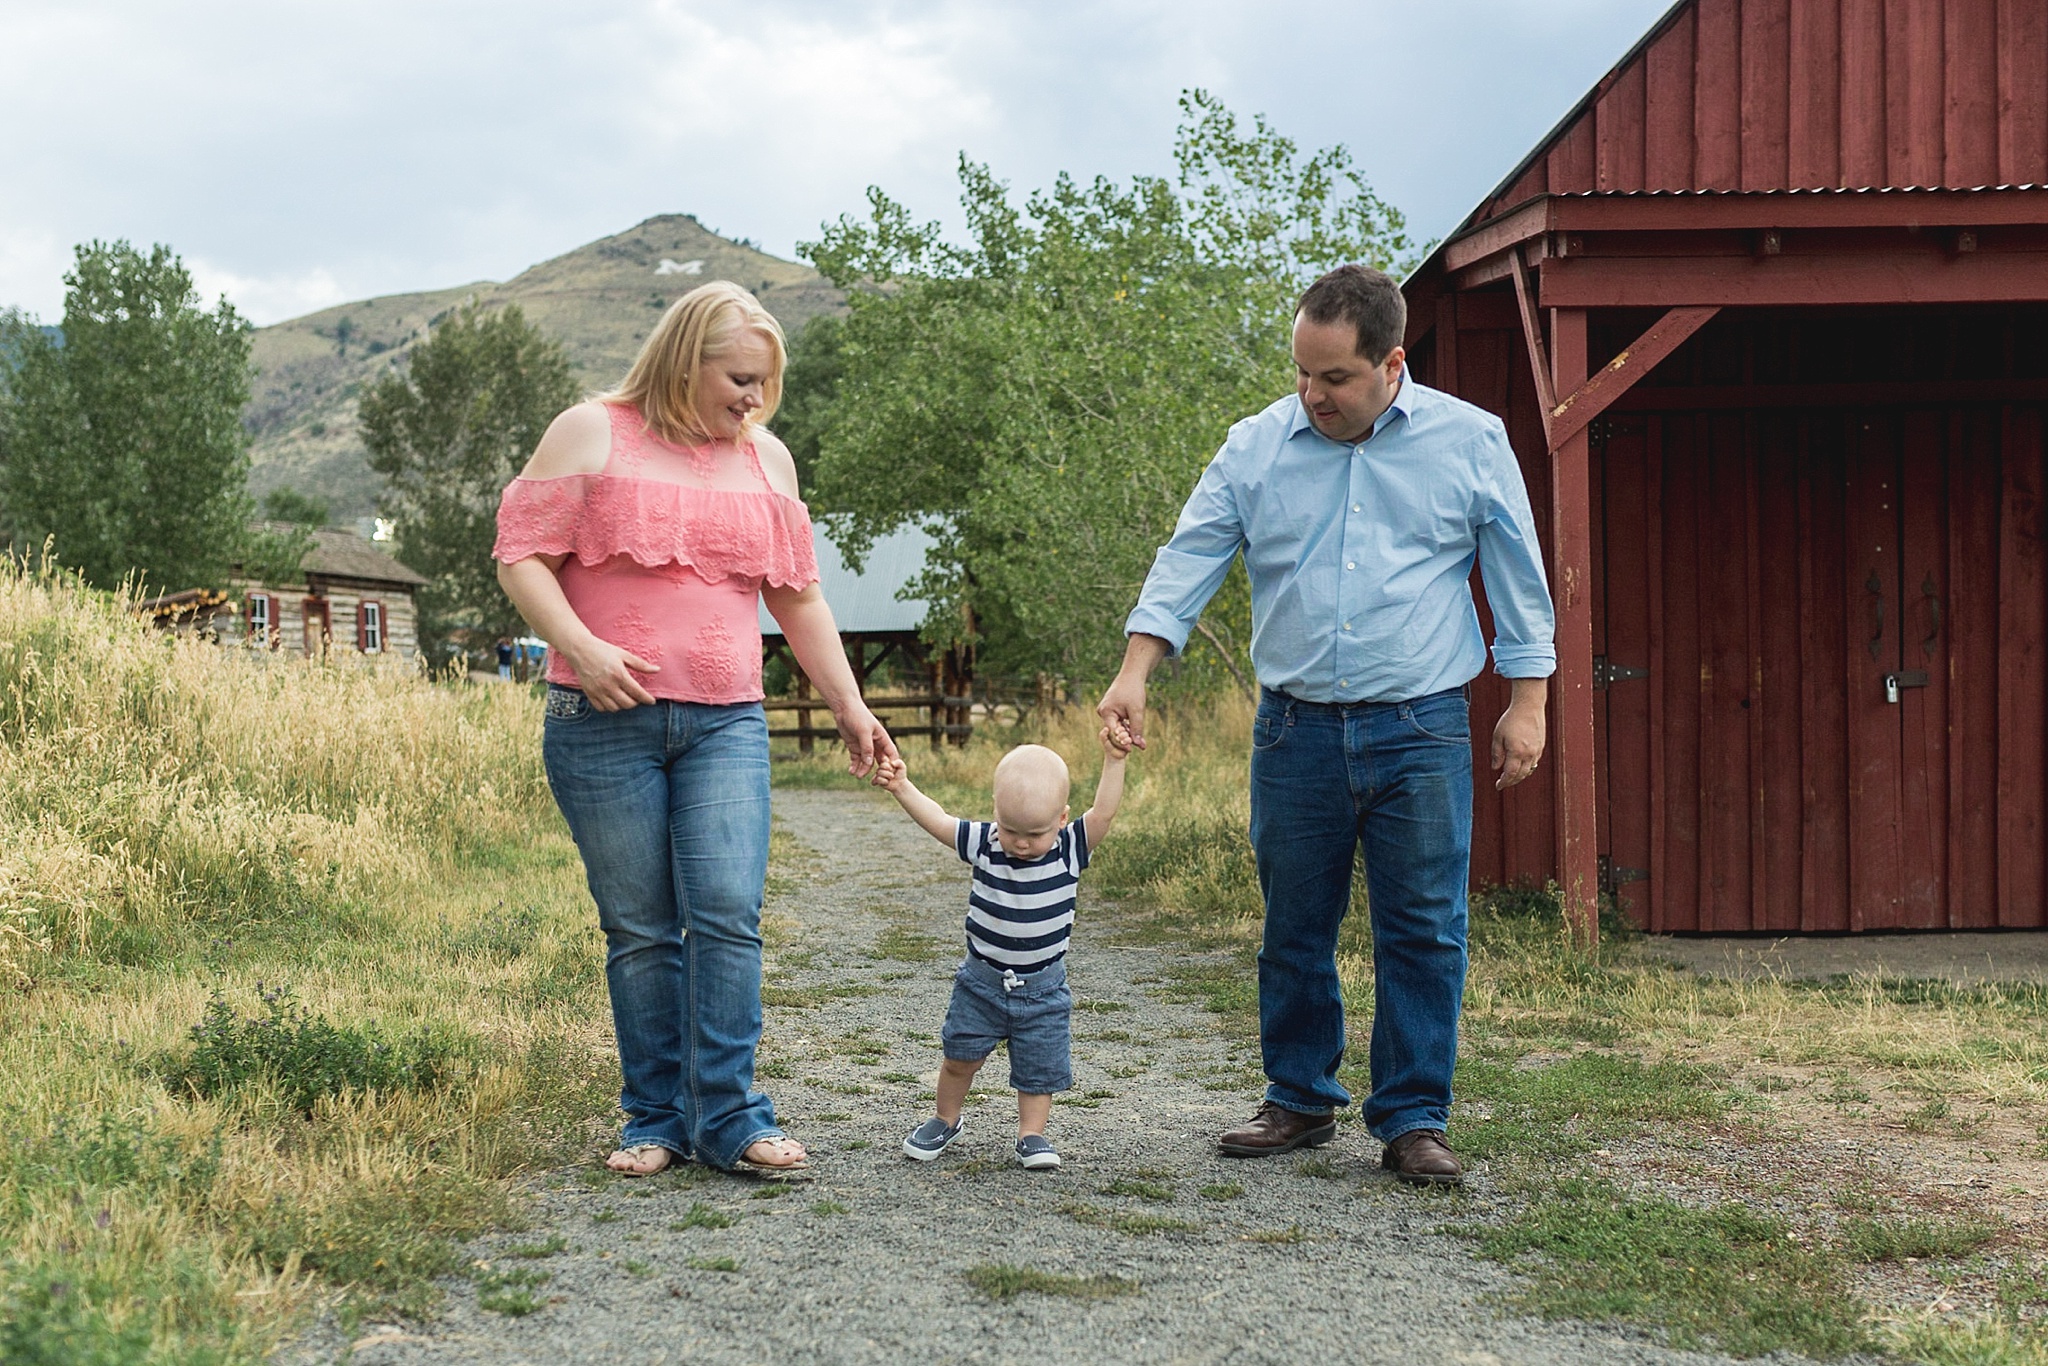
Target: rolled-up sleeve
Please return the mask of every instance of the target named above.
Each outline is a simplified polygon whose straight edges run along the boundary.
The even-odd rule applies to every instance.
[[[1175,655],[1181,652],[1200,615],[1221,584],[1244,543],[1243,521],[1225,468],[1228,445],[1209,464],[1182,511],[1170,541],[1158,550],[1137,604],[1125,622],[1126,635],[1145,634],[1166,639]]]
[[[1493,655],[1496,672],[1506,678],[1541,678],[1555,673],[1554,612],[1525,483],[1504,431],[1495,426],[1478,451],[1488,507],[1477,531],[1478,555],[1487,598],[1495,626]]]

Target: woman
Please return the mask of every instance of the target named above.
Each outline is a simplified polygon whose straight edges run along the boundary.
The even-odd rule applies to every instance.
[[[620,388],[558,415],[500,505],[495,556],[505,592],[550,647],[544,754],[550,784],[580,850],[607,941],[607,976],[623,1073],[624,1136],[607,1165],[629,1175],[653,1175],[678,1158],[775,1174],[802,1168],[806,1152],[777,1128],[771,1101],[751,1088],[761,1026],[759,921],[769,839],[769,767],[756,599],[763,600],[834,715],[857,777],[896,749],[861,699],[818,584],[810,526],[788,450],[763,427],[779,400],[786,349],[777,323],[747,291],[723,282],[704,285],[673,304],[647,341]]]

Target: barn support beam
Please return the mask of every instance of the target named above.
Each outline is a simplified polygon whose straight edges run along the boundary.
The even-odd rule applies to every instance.
[[[1590,439],[1583,423],[1570,434],[1550,443],[1552,593],[1555,606],[1557,667],[1551,686],[1552,711],[1547,759],[1553,786],[1555,822],[1555,862],[1565,916],[1579,944],[1590,951],[1598,942],[1598,841],[1595,802],[1595,757]],[[1552,309],[1549,388],[1575,394],[1588,379],[1587,315],[1584,309]],[[1531,337],[1532,354],[1541,355],[1540,337]]]
[[[1581,431],[1709,321],[1720,312],[1719,306],[1672,308],[1598,372],[1556,403],[1549,416],[1548,441],[1552,448]]]

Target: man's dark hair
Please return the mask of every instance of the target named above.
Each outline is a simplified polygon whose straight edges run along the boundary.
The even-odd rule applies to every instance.
[[[1358,354],[1377,366],[1405,339],[1406,302],[1397,283],[1380,270],[1353,263],[1336,268],[1315,281],[1301,296],[1297,313],[1320,325],[1343,321],[1356,329]]]

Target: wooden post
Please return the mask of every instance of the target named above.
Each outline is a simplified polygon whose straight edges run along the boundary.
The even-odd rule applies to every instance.
[[[807,756],[814,751],[814,738],[810,732],[812,712],[807,708],[798,709],[798,725],[803,733],[799,737],[799,751]],[[811,695],[811,683],[806,673],[798,666],[793,668],[794,676],[794,691],[797,699],[808,699]]]
[[[1582,425],[1550,449],[1552,574],[1551,587],[1556,610],[1557,669],[1552,681],[1547,765],[1553,782],[1557,873],[1564,900],[1564,914],[1582,948],[1592,949],[1598,942],[1598,856],[1595,799],[1595,738],[1591,603],[1591,502],[1589,434]],[[1572,394],[1586,381],[1588,371],[1587,310],[1551,309],[1550,392]]]

